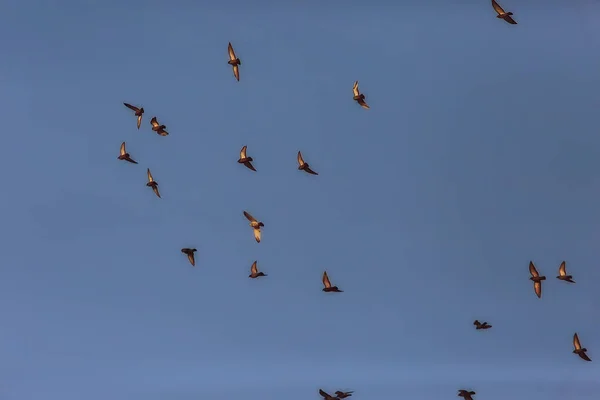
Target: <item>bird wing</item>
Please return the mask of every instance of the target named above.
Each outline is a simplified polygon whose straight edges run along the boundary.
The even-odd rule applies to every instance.
[[[242,159],[246,158],[246,154],[247,146],[243,146],[240,152],[240,159]]]
[[[326,271],[325,270],[322,277],[322,281],[326,289],[331,287],[330,279],[329,281],[328,275]]]
[[[253,231],[255,240],[259,243],[260,243],[261,239],[261,232],[259,228],[254,228]]]
[[[477,320],[476,320],[472,323],[476,326],[478,326],[482,324]]]
[[[195,266],[195,260],[194,253],[190,251],[187,255],[188,259],[192,266]]]
[[[505,21],[511,24],[517,24],[517,22],[511,17],[513,16],[508,15],[507,14],[504,18]]]
[[[230,60],[233,61],[237,59],[236,55],[235,54],[234,50],[230,42],[228,44],[228,52]]]
[[[122,156],[126,154],[126,151],[125,142],[122,142],[121,146],[120,147],[120,155]]]
[[[152,188],[154,192],[157,196],[157,197],[161,198],[161,195],[160,194],[157,186],[153,186]]]
[[[234,76],[238,82],[240,80],[239,73],[239,66],[237,65],[235,65],[231,68],[233,68],[233,72]]]
[[[257,262],[258,261],[254,261],[251,267],[251,272],[252,274],[256,274],[258,273]]]
[[[364,99],[361,99],[357,100],[360,106],[365,109],[370,109],[370,106],[366,103]]]
[[[321,389],[319,389],[319,394],[326,399],[330,398],[331,396],[327,393]]]
[[[153,182],[154,180],[149,168],[147,170],[147,174],[148,180],[149,182]]]
[[[534,282],[534,290],[538,298],[541,298],[541,294],[542,290],[541,281],[538,281]]]
[[[250,221],[252,222],[256,222],[257,221],[252,215],[245,211],[243,213],[246,218]]]
[[[534,277],[538,277],[539,275],[539,274],[532,261],[530,261],[529,266],[529,270],[530,274]]]
[[[574,347],[576,350],[580,350],[581,349],[581,345],[577,334],[576,332],[573,337],[573,343]]]
[[[139,115],[137,118],[137,128],[139,129],[141,125],[142,117],[142,115]]]
[[[492,0],[492,5],[494,9],[499,15],[501,14],[505,14],[505,12],[503,8],[494,0]]]
[[[559,275],[562,276],[566,276],[566,262],[564,261],[560,264],[559,271]]]
[[[159,125],[159,124],[156,117],[153,117],[150,122],[153,127],[158,127]]]
[[[579,358],[581,358],[587,361],[592,361],[587,355],[585,352],[581,352],[577,354],[581,357]]]
[[[253,166],[251,162],[248,161],[244,163],[245,166],[250,169],[254,171],[256,171],[255,167]]]
[[[136,112],[139,112],[140,110],[139,108],[127,103],[123,103],[125,106],[132,110]]]
[[[315,175],[317,175],[319,174],[311,169],[312,168],[306,167],[305,170],[307,173]]]
[[[297,158],[297,159],[299,166],[303,166],[305,162],[304,161],[302,155],[300,151],[298,151]]]
[[[355,81],[353,87],[353,92],[354,96],[359,96],[360,94],[358,86],[358,83],[359,85],[358,81]]]

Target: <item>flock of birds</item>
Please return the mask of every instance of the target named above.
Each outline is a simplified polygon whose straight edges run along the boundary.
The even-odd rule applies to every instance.
[[[533,283],[534,291],[537,297],[541,299],[542,291],[542,281],[546,280],[545,276],[540,275],[533,262],[529,262],[530,279]],[[253,231],[254,238],[257,243],[261,243],[261,230],[265,225],[246,211],[242,211]],[[235,79],[239,82],[241,61],[236,55],[231,42],[228,46],[229,64],[232,68]],[[495,0],[491,0],[493,7],[497,14],[497,18],[501,19],[511,24],[518,24],[513,18],[513,12],[506,12]],[[326,400],[340,400],[352,396],[353,391],[346,391],[336,390],[333,396],[319,388],[319,394]],[[238,163],[255,172],[257,171],[253,164],[253,158],[247,155],[247,146],[245,145],[241,148]],[[577,332],[573,337],[574,353],[586,361],[591,361],[587,354],[587,349],[582,347]],[[364,109],[370,109],[365,100],[365,95],[360,92],[358,81],[355,81],[353,87],[353,99]],[[332,285],[326,270],[322,274],[323,292],[343,293],[337,286]],[[299,150],[297,154],[298,169],[312,175],[318,175],[303,158],[302,154]],[[152,130],[161,136],[169,135],[165,125],[159,123],[155,115],[150,121]],[[572,276],[567,274],[565,260],[559,266],[557,279],[570,283],[575,283]],[[146,185],[151,188],[157,197],[161,198],[158,182],[154,179],[148,167]],[[137,120],[137,128],[140,130],[144,109],[127,103],[122,103],[134,112]],[[126,143],[122,142],[118,159],[134,164],[138,164],[126,150]],[[254,261],[250,268],[249,278],[253,279],[268,276],[258,269],[257,261]],[[182,248],[181,252],[186,255],[190,264],[195,267],[195,248]],[[468,400],[472,400],[476,392],[471,390],[459,389],[458,396]],[[481,322],[477,319],[473,322],[476,330],[486,330],[493,327],[487,321]]]

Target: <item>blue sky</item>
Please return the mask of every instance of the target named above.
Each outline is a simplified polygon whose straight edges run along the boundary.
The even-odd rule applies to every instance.
[[[520,23],[514,27],[497,19],[488,1],[428,2],[308,1],[301,5],[284,2],[66,2],[8,1],[2,7],[0,78],[3,122],[0,250],[0,396],[3,400],[156,399],[318,399],[317,388],[355,390],[355,400],[388,396],[416,399],[455,398],[459,387],[478,391],[475,400],[597,398],[600,354],[598,267],[600,169],[598,121],[600,73],[600,28],[593,23],[600,6],[591,2],[500,2]],[[526,267],[531,259],[547,277],[541,301],[535,297]],[[262,242],[257,244],[241,211],[247,210],[265,223]],[[239,84],[227,64],[227,42],[231,41],[242,63]],[[363,111],[351,98],[353,81],[358,79],[372,109]],[[586,363],[570,352],[576,330],[594,362]],[[324,268],[344,294],[323,294],[320,278]],[[572,286],[554,279],[563,258],[577,283]],[[242,145],[255,160],[256,174],[236,163]],[[295,169],[298,149],[320,176],[311,176]],[[167,126],[170,136],[161,138],[149,129],[152,115]],[[123,101],[145,107],[141,130]],[[148,166],[161,188],[160,200],[145,185]],[[197,268],[192,268],[179,249],[197,247]],[[252,280],[247,275],[254,259],[269,277]],[[139,165],[116,160],[121,141]],[[474,331],[475,318],[494,324],[490,331]]]

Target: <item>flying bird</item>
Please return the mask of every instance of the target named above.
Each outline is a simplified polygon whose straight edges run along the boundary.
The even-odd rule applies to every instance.
[[[354,94],[353,98],[361,107],[365,109],[369,109],[370,108],[366,102],[365,101],[365,95],[360,93],[359,88],[359,82],[355,80],[353,88],[353,94]]]
[[[533,262],[530,261],[529,266],[529,271],[531,275],[529,279],[533,281],[534,283],[534,290],[538,298],[541,298],[542,290],[542,285],[541,281],[546,280],[546,276],[540,276],[538,272],[533,263]]]
[[[192,266],[195,266],[195,258],[194,253],[198,250],[194,248],[182,248],[181,251],[184,254],[186,254],[189,261]]]
[[[517,23],[512,17],[513,13],[511,12],[505,12],[503,8],[494,0],[492,0],[492,5],[494,9],[497,13],[497,18],[498,18],[502,19],[511,24],[517,24]]]
[[[325,400],[340,400],[336,397],[334,397],[330,395],[326,392],[321,389],[319,389],[319,393],[324,399]]]
[[[486,322],[484,322],[482,323],[477,320],[476,319],[473,323],[476,327],[477,330],[483,329],[484,330],[488,329],[492,327],[492,325],[490,325]]]
[[[342,391],[336,391],[335,393],[338,398],[340,399],[344,399],[344,398],[352,396],[353,391],[344,392]]]
[[[242,164],[253,171],[256,171],[255,167],[252,164],[253,158],[246,155],[247,146],[243,146],[240,152],[240,157],[237,162]]]
[[[299,170],[303,170],[309,174],[318,175],[318,173],[312,170],[309,166],[309,164],[305,162],[300,151],[299,152],[298,150],[297,159],[299,166],[298,168]]]
[[[164,125],[159,124],[156,117],[153,117],[150,122],[152,126],[152,130],[156,132],[158,134],[162,136],[166,136],[169,134],[166,130],[166,126]]]
[[[144,112],[144,108],[143,107],[139,108],[127,103],[123,103],[124,105],[135,112],[135,116],[137,116],[137,128],[139,129],[141,124],[142,116]]]
[[[122,142],[120,149],[120,154],[118,157],[119,160],[123,160],[127,161],[131,163],[138,164],[138,163],[131,158],[129,153],[126,152],[126,147],[125,142]]]
[[[575,333],[573,337],[573,342],[574,348],[573,353],[577,354],[579,357],[586,361],[592,361],[586,354],[587,350],[586,348],[582,348],[577,333]]]
[[[251,278],[257,278],[263,276],[268,276],[262,272],[259,272],[257,266],[257,261],[254,261],[251,267],[251,274],[248,276]]]
[[[339,290],[337,286],[332,286],[327,273],[325,270],[322,277],[322,280],[324,287],[322,290],[325,292],[342,292],[344,291]]]
[[[556,277],[557,279],[568,282],[573,283],[575,283],[576,282],[571,279],[573,278],[572,275],[567,275],[566,272],[566,262],[564,261],[560,264],[559,271],[559,276]]]
[[[148,184],[147,182],[146,186],[151,187],[155,194],[160,198],[161,198],[158,188],[158,183],[155,181],[154,180],[149,168],[147,170]]]
[[[250,221],[250,225],[253,229],[256,242],[260,243],[261,239],[261,233],[260,228],[265,226],[264,225],[263,223],[255,219],[252,215],[245,211],[243,213],[246,218]]]
[[[476,394],[477,393],[473,391],[469,391],[462,389],[460,391],[459,389],[458,397],[463,397],[464,399],[465,400],[473,400],[472,396]]]
[[[239,81],[239,66],[241,65],[241,61],[240,59],[236,57],[234,50],[230,42],[229,41],[228,48],[229,59],[230,59],[227,63],[233,67],[233,73],[237,81]]]

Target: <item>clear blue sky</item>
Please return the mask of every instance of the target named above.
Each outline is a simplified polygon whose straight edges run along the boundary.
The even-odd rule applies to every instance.
[[[353,389],[357,400],[381,398],[454,399],[459,388],[477,390],[476,400],[515,400],[598,399],[600,354],[599,290],[600,192],[600,27],[593,25],[600,6],[588,1],[500,2],[520,23],[514,27],[497,19],[489,1],[441,2],[342,1],[268,2],[65,1],[53,2],[7,0],[2,4],[0,86],[2,105],[0,263],[0,400],[181,400],[204,399],[293,400],[318,399],[317,390]],[[542,299],[535,298],[527,267],[530,259],[547,278]],[[242,211],[247,210],[264,222],[263,241],[257,245]],[[227,42],[231,41],[242,63],[239,84],[227,64]],[[570,352],[576,330],[594,362],[586,363]],[[363,111],[352,99],[353,81],[358,79],[372,109]],[[344,294],[323,294],[320,275],[325,268]],[[572,286],[554,279],[563,258],[577,283]],[[242,145],[255,160],[256,174],[236,163]],[[320,175],[314,177],[297,170],[298,149]],[[140,131],[124,101],[146,108]],[[149,119],[156,115],[171,134],[162,138],[150,130]],[[145,185],[148,166],[161,187],[161,200]],[[122,140],[139,166],[116,160]],[[197,247],[197,268],[190,267],[180,247]],[[247,275],[254,259],[269,277],[252,280]],[[475,318],[493,323],[492,331],[474,331]]]

